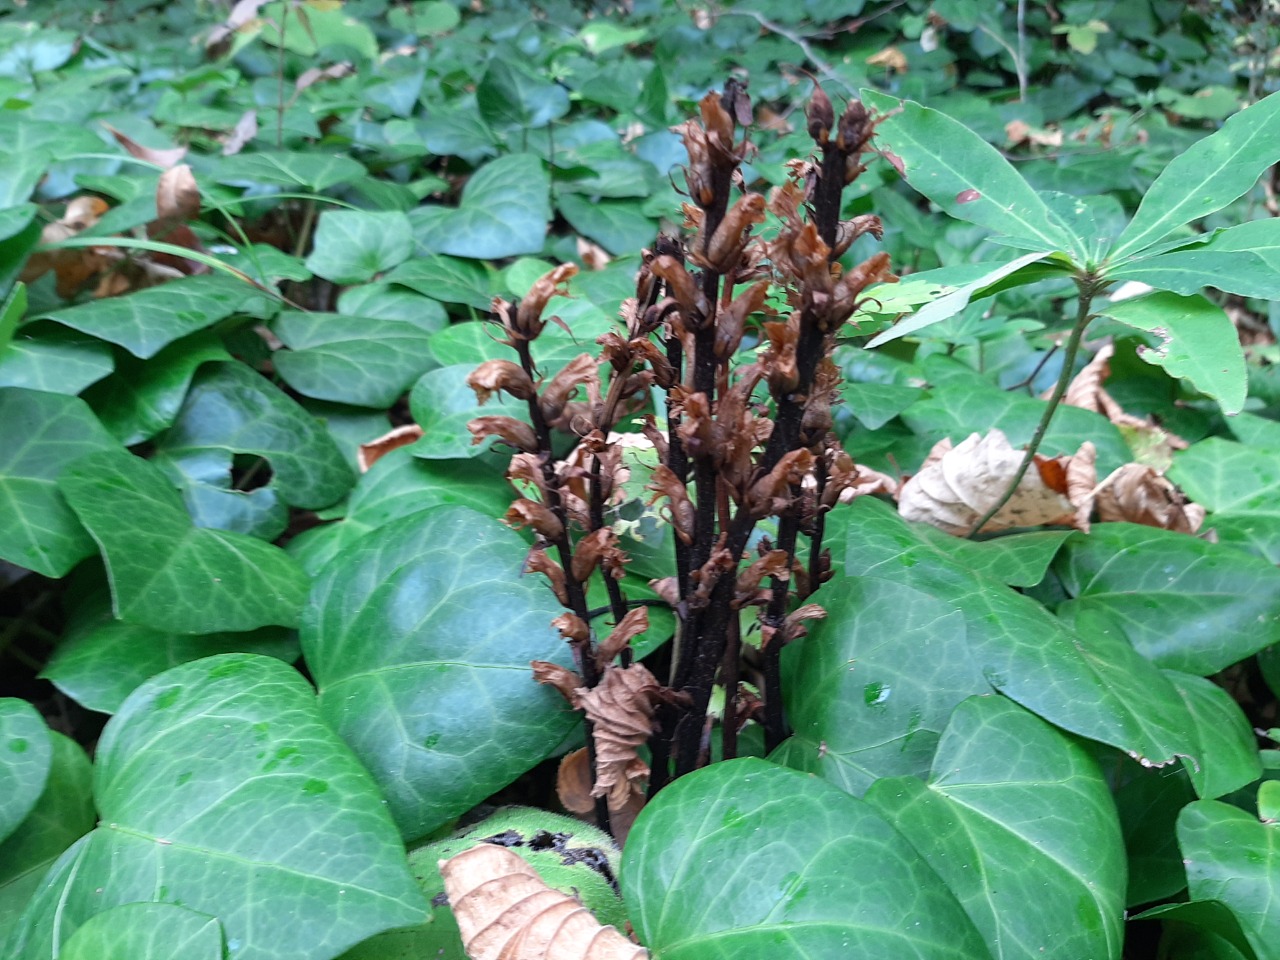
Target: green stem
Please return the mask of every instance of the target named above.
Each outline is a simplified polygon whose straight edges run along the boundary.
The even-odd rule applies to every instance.
[[[1075,279],[1078,289],[1078,310],[1076,322],[1067,342],[1061,372],[1042,416],[1017,471],[1003,494],[979,520],[967,536],[971,539],[975,538],[982,529],[1011,499],[1031,465],[1042,443],[1057,409],[1073,376],[1074,366],[1083,335],[1091,319],[1091,301],[1107,285],[1090,274]]]

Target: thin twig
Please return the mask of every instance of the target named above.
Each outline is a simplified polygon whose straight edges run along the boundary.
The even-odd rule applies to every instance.
[[[1026,474],[1045,437],[1053,416],[1057,409],[1073,375],[1073,369],[1083,335],[1092,317],[1090,311],[1093,298],[1106,285],[1091,276],[1076,279],[1079,295],[1079,305],[1076,323],[1067,342],[1062,370],[1043,414],[1016,473],[1002,495],[978,521],[968,535],[969,539],[975,538],[982,529],[1010,500]]]
[[[818,72],[841,87],[846,93],[856,96],[857,90],[845,80],[822,58],[814,50],[806,38],[773,21],[756,11],[748,10],[722,10],[719,16],[729,16],[736,15],[749,17],[757,21],[762,28],[795,44]]]

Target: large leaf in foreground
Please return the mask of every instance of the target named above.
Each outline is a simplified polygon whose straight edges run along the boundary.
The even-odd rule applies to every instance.
[[[1193,674],[1210,675],[1280,640],[1280,571],[1264,560],[1234,548],[1151,527],[1119,523],[1097,525],[1088,536],[1078,535],[1066,544],[1056,566],[1072,599],[1063,605],[1063,613],[1100,609],[1115,616],[1138,651],[1161,666]]]
[[[1217,533],[1219,542],[1241,547],[1257,553],[1274,563],[1280,561],[1280,449],[1270,444],[1275,438],[1243,438],[1240,444],[1220,437],[1209,437],[1176,454],[1169,476],[1192,501],[1205,507],[1210,512],[1205,525]]]
[[[815,779],[757,759],[739,759],[699,770],[666,787],[638,817],[625,849],[621,881],[630,919],[640,938],[660,960],[725,960],[746,957],[876,957],[975,960],[989,956],[977,932],[939,877],[900,834],[887,824],[870,806]]]
[[[337,284],[346,285],[363,283],[403,262],[413,253],[414,243],[407,216],[398,211],[329,210],[320,216],[314,239],[314,247],[306,262],[307,268],[315,274]]]
[[[861,94],[865,103],[881,113],[893,112],[877,128],[877,146],[899,157],[905,181],[941,207],[949,215],[1031,243],[1038,250],[1065,251],[1073,249],[1073,237],[1040,196],[999,152],[969,128],[940,112],[911,101],[900,101],[876,91],[864,89]]]
[[[567,647],[549,622],[562,611],[541,579],[521,576],[525,542],[494,519],[461,506],[446,505],[402,518],[385,532],[365,538],[330,563],[315,583],[302,629],[303,650],[318,687],[323,714],[363,759],[385,792],[393,816],[406,838],[417,838],[462,813],[546,757],[567,733],[576,718],[557,693],[532,681],[530,659],[567,661]]]
[[[1275,125],[1280,114],[1280,98],[1274,94],[1248,107],[1226,121],[1221,129],[1197,142],[1168,165],[1148,190],[1131,222],[1122,231],[1112,255],[1116,260],[1151,246],[1180,226],[1215,212],[1247,192],[1266,169],[1280,159],[1280,143],[1274,136]]]
[[[1156,292],[1107,305],[1099,311],[1103,315],[1156,336],[1161,341],[1158,347],[1140,350],[1139,355],[1144,361],[1163,367],[1171,376],[1188,380],[1195,389],[1216,399],[1228,415],[1242,411],[1247,391],[1247,378],[1244,355],[1234,326],[1221,308],[1198,295],[1183,296],[1165,291]]]
[[[1190,895],[1195,900],[1219,900],[1234,913],[1259,960],[1277,960],[1280,956],[1280,827],[1273,823],[1263,823],[1236,807],[1216,801],[1197,801],[1185,807],[1178,820],[1177,833],[1186,866]]]
[[[224,960],[225,946],[221,926],[215,918],[174,904],[161,902],[124,904],[92,917],[76,930],[60,952],[60,960],[168,960],[177,956],[187,960]]]
[[[324,960],[383,930],[421,921],[426,908],[408,870],[401,844],[367,773],[320,718],[309,685],[291,668],[271,658],[233,654],[185,664],[151,680],[133,693],[107,727],[98,745],[94,790],[103,823],[55,864],[24,916],[8,949],[15,960],[58,957],[58,946],[93,916],[127,902],[174,902],[218,919],[243,960]]]
[[[215,631],[251,630],[266,625],[297,625],[309,580],[293,559],[280,549],[244,535],[195,527],[177,492],[154,465],[124,452],[107,452],[81,458],[62,474],[61,489],[102,550],[118,618],[174,633],[205,634]]]
[[[0,393],[0,558],[50,577],[63,577],[78,561],[93,553],[93,543],[55,484],[61,471],[76,458],[95,452],[120,449],[118,445],[81,399],[19,388],[1,388]]]
[[[41,315],[73,328],[121,346],[139,358],[150,358],[174,340],[211,326],[223,318],[261,302],[263,295],[248,283],[220,274],[185,278],[122,296],[91,301],[83,304],[56,308]]]
[[[1005,698],[987,696],[967,700],[956,709],[942,737],[927,785],[910,777],[879,780],[867,793],[867,801],[896,826],[947,883],[985,937],[993,958],[1043,957],[1064,960],[1118,956],[1122,942],[1126,875],[1125,852],[1114,802],[1096,764],[1085,749]]]
[[[26,701],[13,698],[0,699],[0,842],[9,837],[30,812],[43,791],[52,760],[52,750],[47,727],[36,709]]]

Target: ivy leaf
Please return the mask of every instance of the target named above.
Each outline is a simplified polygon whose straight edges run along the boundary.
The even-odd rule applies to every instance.
[[[0,504],[0,557],[49,577],[63,577],[77,562],[94,552],[93,543],[55,484],[63,468],[80,457],[96,451],[119,450],[120,446],[106,431],[81,399],[19,388],[0,388]]]
[[[269,624],[296,626],[310,582],[293,560],[278,548],[244,535],[194,527],[179,495],[156,467],[125,452],[105,452],[83,456],[62,473],[60,489],[101,548],[106,564],[117,617],[162,631],[186,634],[250,630]]]
[[[310,686],[291,667],[269,658],[235,653],[185,664],[154,678],[135,691],[108,724],[98,744],[94,791],[102,825],[69,850],[53,867],[7,946],[13,960],[44,960],[93,917],[123,904],[167,900],[218,919],[243,960],[324,960],[383,930],[422,922],[426,907],[407,868],[402,846],[368,775],[320,718]]]
[[[433,252],[474,259],[495,259],[539,252],[542,248],[551,217],[549,176],[540,159],[531,154],[512,154],[489,162],[472,175],[465,186],[458,208],[424,207],[417,210],[416,227],[418,235],[430,235],[429,249]],[[388,279],[403,283],[403,279],[393,274]]]
[[[680,778],[660,792],[638,817],[624,850],[621,883],[630,918],[641,940],[662,960],[770,956],[912,957],[921,960],[972,960],[989,956],[982,939],[949,890],[909,843],[868,805],[814,778],[748,757],[719,763]],[[707,865],[724,865],[731,883],[722,872]]]
[[[221,926],[215,918],[171,903],[161,902],[139,902],[123,904],[91,917],[73,933],[59,953],[60,960],[101,960],[105,958],[128,957],[132,960],[164,960],[176,956],[198,960],[224,960],[225,946]]]
[[[652,244],[657,233],[657,222],[644,214],[642,204],[636,201],[596,200],[576,194],[562,194],[557,200],[557,207],[572,227],[580,234],[600,244],[613,255],[623,255]]]
[[[1280,159],[1280,146],[1273,134],[1280,111],[1280,96],[1273,94],[1244,109],[1226,121],[1220,129],[1195,143],[1167,166],[1144,196],[1135,215],[1118,239],[1111,258],[1117,260],[1152,246],[1180,226],[1218,211],[1251,189],[1261,174]]]
[[[25,326],[7,347],[0,346],[0,387],[20,387],[75,396],[110,374],[114,366],[111,346],[95,338],[87,337],[55,325],[40,323]]]
[[[363,165],[346,155],[315,152],[276,152],[243,153],[219,159],[213,170],[213,179],[218,183],[249,186],[262,185],[303,189],[314,192],[320,192],[337,185],[351,182],[368,176],[368,172]]]
[[[341,285],[364,283],[404,261],[412,255],[414,248],[413,238],[408,218],[400,211],[329,210],[320,216],[315,235],[313,250],[306,260],[306,267],[314,274]]]
[[[309,509],[328,506],[343,496],[354,482],[354,475],[336,444],[320,423],[269,381],[242,363],[217,363],[199,371],[172,429],[156,441],[159,461],[196,480],[216,472],[221,482],[229,485],[229,472],[234,454],[249,453],[267,459],[273,472],[270,488],[287,504]]]
[[[1247,442],[1237,443],[1218,437],[1209,437],[1176,454],[1168,475],[1184,492],[1190,500],[1203,506],[1210,512],[1207,523],[1218,535],[1220,542],[1250,550],[1273,562],[1280,562],[1280,449],[1267,442],[1276,438],[1248,438],[1241,436]]]
[[[1101,307],[1099,313],[1132,327],[1155,335],[1160,341],[1159,347],[1139,349],[1139,356],[1148,363],[1163,367],[1173,377],[1186,379],[1198,390],[1216,399],[1227,415],[1243,410],[1247,389],[1247,376],[1244,356],[1237,331],[1222,309],[1199,295],[1186,297],[1173,293],[1159,291]]]
[[[272,356],[275,367],[287,384],[304,395],[327,401],[386,409],[433,364],[426,350],[431,332],[416,324],[399,320],[287,311],[278,315],[271,327],[289,350],[279,350]]]
[[[495,520],[461,506],[447,505],[416,513],[359,542],[335,558],[317,578],[301,632],[304,653],[317,685],[324,716],[365,762],[385,794],[392,814],[406,839],[418,838],[462,813],[548,756],[574,724],[576,716],[555,692],[532,681],[528,662],[537,658],[567,663],[567,648],[550,623],[562,610],[542,581],[520,576],[526,547],[520,537]]]
[[[1041,957],[1074,960],[1083,956],[1118,957],[1123,939],[1126,857],[1117,814],[1107,783],[1086,749],[1005,698],[989,696],[969,698],[955,710],[942,736],[927,784],[909,777],[878,780],[867,793],[867,801],[904,834],[955,894],[986,941],[992,957]]]
[[[390,272],[384,279],[388,282],[402,285],[437,301],[462,304],[481,310],[489,310],[494,292],[482,265],[453,257],[431,255],[407,261]]]
[[[1228,546],[1211,543],[1171,531],[1124,523],[1098,524],[1088,536],[1077,535],[1067,542],[1055,566],[1071,599],[1061,606],[1060,613],[1071,615],[1080,610],[1103,610],[1114,616],[1139,652],[1160,666],[1202,676],[1210,675],[1280,640],[1280,570],[1268,562]]]
[[[7,839],[30,813],[44,789],[52,761],[52,749],[47,728],[39,713],[28,702],[14,698],[2,698],[0,702],[0,841]]]
[[[78,305],[56,308],[41,315],[75,329],[123,347],[138,358],[147,359],[156,355],[163,347],[184,336],[209,327],[228,316],[255,307],[263,295],[244,282],[224,275],[208,275],[183,278],[123,296],[101,299]]]
[[[480,115],[487,123],[499,126],[538,129],[568,113],[570,104],[568,91],[558,84],[513,64],[508,56],[499,54],[491,59],[476,89],[477,104]]]

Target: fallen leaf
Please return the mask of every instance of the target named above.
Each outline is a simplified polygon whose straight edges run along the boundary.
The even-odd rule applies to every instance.
[[[1199,530],[1204,521],[1206,512],[1203,506],[1189,502],[1183,493],[1167,478],[1150,466],[1133,463],[1118,468],[1100,485],[1096,497],[1099,522],[1131,522],[1191,534]]]
[[[899,48],[891,45],[868,57],[865,62],[870,66],[882,66],[893,72],[902,73],[907,72],[908,64],[906,56]]]
[[[603,270],[610,263],[612,258],[602,247],[595,243],[579,236],[576,240],[576,247],[578,255],[586,268],[594,271]]]
[[[422,428],[416,424],[408,424],[393,429],[375,439],[360,445],[357,452],[357,461],[361,473],[367,472],[379,458],[396,449],[416,442],[423,434]]]
[[[596,779],[592,791],[593,796],[608,796],[611,806],[624,807],[641,777],[639,750],[651,736],[655,697],[661,687],[653,674],[641,664],[635,663],[628,667],[607,666],[597,687],[577,689],[580,706],[592,722],[596,757]],[[642,774],[647,776],[648,768],[644,765]]]
[[[343,61],[324,68],[309,68],[300,74],[295,83],[295,89],[298,93],[320,81],[345,78],[355,73],[355,67],[348,61]]]
[[[259,129],[256,110],[250,109],[243,113],[230,133],[224,138],[222,153],[225,157],[239,153],[247,143],[251,141],[257,134]]]
[[[187,220],[198,216],[200,209],[200,192],[189,164],[182,164],[166,170],[160,177],[157,185],[156,198],[157,213],[159,220]]]
[[[109,261],[103,257],[101,248],[93,247],[37,252],[30,257],[19,278],[24,282],[32,282],[52,269],[56,276],[56,291],[61,298],[68,299],[80,290],[88,280],[109,266]],[[74,198],[69,201],[62,217],[57,221],[47,224],[41,231],[41,244],[51,244],[72,237],[93,226],[110,207],[99,197],[86,195]]]
[[[529,863],[504,847],[483,843],[438,864],[466,952],[472,960],[644,960],[649,952],[626,938],[612,926],[603,926],[576,898],[548,887]]]
[[[126,135],[104,121],[103,125],[126,151],[134,157],[145,160],[167,170],[175,165],[189,152],[187,147],[177,147],[166,149],[149,148],[139,144]]]
[[[925,522],[960,537],[969,534],[978,520],[1000,500],[1012,481],[1024,457],[1023,451],[1013,449],[1002,432],[994,428],[985,437],[975,433],[954,448],[949,438],[936,444],[918,473],[903,485],[899,492],[899,512],[905,519]],[[988,532],[1047,524],[1075,524],[1075,509],[1067,495],[1065,463],[1037,455],[1010,499],[982,529]]]
[[[566,810],[589,822],[594,822],[595,799],[592,795],[593,782],[587,749],[583,747],[568,754],[562,759],[557,772],[557,796]],[[649,768],[637,758],[632,781],[632,786],[625,801],[620,804],[609,803],[610,829],[616,843],[622,847],[635,820],[646,801],[644,787],[649,775]]]

